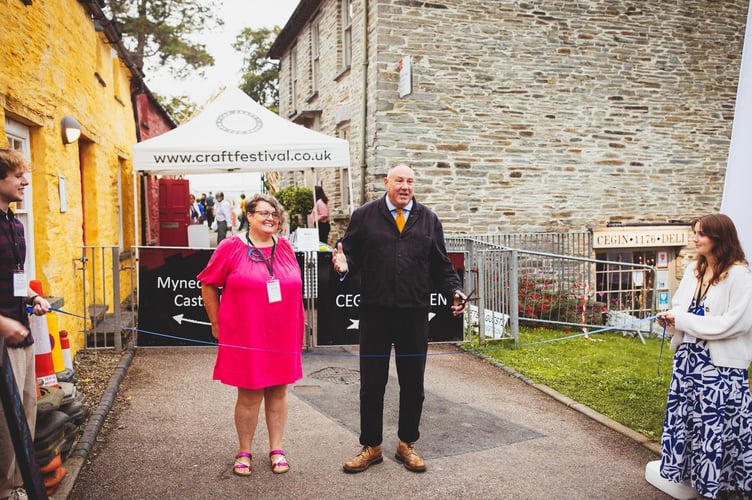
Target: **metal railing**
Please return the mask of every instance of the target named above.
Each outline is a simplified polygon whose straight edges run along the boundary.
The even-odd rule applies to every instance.
[[[113,348],[118,351],[122,350],[124,333],[128,333],[136,323],[136,312],[134,295],[135,273],[136,265],[133,251],[122,256],[118,246],[84,246],[81,255],[77,262],[81,264],[78,269],[82,274],[82,298],[83,310],[81,314],[83,323],[82,330],[85,335],[85,348]],[[130,295],[126,301],[129,311],[123,311],[123,291]],[[124,284],[123,277],[127,280]]]
[[[466,336],[476,329],[480,340],[508,338],[518,342],[520,325],[539,326],[567,329],[591,329],[612,326],[620,330],[635,332],[639,335],[659,333],[652,323],[638,321],[655,313],[655,269],[648,265],[600,260],[587,257],[505,247],[494,241],[465,237],[451,237],[446,239],[449,252],[463,251],[465,258],[465,290],[477,294],[477,305],[471,305],[466,330]],[[578,253],[585,253],[583,247],[578,244],[569,248],[578,248]],[[553,247],[563,248],[561,239]]]

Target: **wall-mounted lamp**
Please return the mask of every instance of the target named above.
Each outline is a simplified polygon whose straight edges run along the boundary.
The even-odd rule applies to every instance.
[[[64,144],[70,144],[76,142],[79,138],[81,134],[81,127],[79,123],[73,118],[68,116],[64,116],[61,122],[61,126],[62,140]]]

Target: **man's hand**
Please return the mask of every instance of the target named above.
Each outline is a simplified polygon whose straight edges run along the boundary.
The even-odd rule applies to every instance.
[[[453,298],[453,303],[451,307],[453,316],[457,316],[461,315],[464,311],[466,307],[467,301],[467,296],[459,290],[455,292]]]
[[[36,315],[43,315],[49,312],[51,306],[49,302],[45,298],[40,295],[36,295],[33,299],[28,305],[32,308],[31,312]]]
[[[16,320],[0,315],[0,336],[4,337],[6,342],[10,345],[16,345],[21,343],[29,334],[29,330],[24,327],[21,323]]]
[[[341,242],[336,245],[338,246],[332,251],[332,263],[335,269],[339,274],[343,274],[347,273],[349,269],[346,257],[343,251]]]

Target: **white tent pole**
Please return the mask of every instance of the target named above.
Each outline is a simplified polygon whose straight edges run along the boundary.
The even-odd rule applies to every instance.
[[[349,199],[348,201],[349,211],[352,216],[354,209],[354,202],[352,180],[351,168],[348,165],[347,169],[348,177]],[[365,179],[361,179],[361,182],[365,183]],[[365,203],[365,200],[362,201]]]
[[[316,173],[317,173],[315,168],[311,168],[312,182],[313,187],[312,191],[313,201],[313,207],[312,211],[316,217],[313,217],[313,227],[318,230],[318,214],[316,208],[316,202],[317,204],[316,195],[316,187],[318,182]]]

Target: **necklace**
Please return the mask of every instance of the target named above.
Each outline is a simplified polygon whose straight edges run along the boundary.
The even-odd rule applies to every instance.
[[[276,247],[277,243],[276,239],[272,238],[273,244],[269,257],[264,256],[263,251],[255,246],[255,245],[250,238],[250,229],[246,233],[246,240],[249,247],[248,254],[249,259],[253,262],[257,262],[264,263],[266,266],[270,276],[274,277],[273,268],[274,258],[276,251]]]

